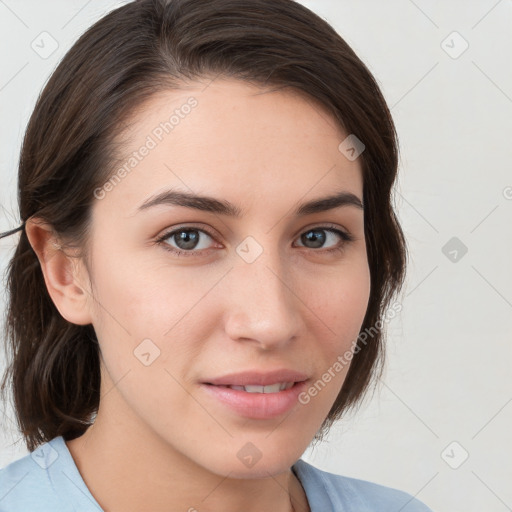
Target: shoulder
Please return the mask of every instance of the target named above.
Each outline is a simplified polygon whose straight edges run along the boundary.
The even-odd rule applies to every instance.
[[[56,456],[56,450],[52,452],[50,443],[46,443],[32,452],[0,469],[0,512],[14,512],[30,510],[36,510],[42,512],[60,510],[64,510],[57,494],[53,488],[47,468],[51,458]]]
[[[59,436],[41,445],[37,449],[0,469],[0,512],[72,512],[78,510],[85,512],[101,510],[85,485],[62,436]]]
[[[433,512],[430,508],[407,492],[368,481],[331,473],[318,469],[300,458],[293,467],[306,492],[312,511],[321,510],[343,510],[349,512],[395,512],[399,510],[403,512]]]

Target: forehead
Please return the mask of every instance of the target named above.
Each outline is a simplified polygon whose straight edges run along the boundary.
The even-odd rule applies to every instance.
[[[264,89],[244,82],[224,79],[190,84],[185,89],[163,91],[153,96],[132,113],[127,126],[118,139],[121,143],[114,172],[124,167],[123,175],[108,195],[110,201],[122,200],[135,207],[146,197],[169,187],[224,197],[237,203],[267,199],[270,203],[276,200],[297,200],[344,189],[362,197],[362,175],[359,160],[350,161],[337,149],[346,136],[330,113],[315,100],[300,92],[290,89],[278,90]]]

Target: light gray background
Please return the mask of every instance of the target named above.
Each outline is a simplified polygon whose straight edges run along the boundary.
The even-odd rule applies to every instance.
[[[512,473],[510,432],[512,424],[511,344],[512,316],[512,163],[512,0],[449,1],[301,0],[304,4],[328,20],[363,60],[378,79],[395,119],[401,144],[400,180],[397,189],[397,209],[410,246],[411,260],[401,314],[388,325],[387,368],[379,390],[359,411],[340,422],[323,445],[307,450],[303,458],[323,469],[407,490],[438,512],[512,511]],[[39,92],[52,70],[81,33],[109,9],[122,3],[94,0],[29,1],[0,0],[1,76],[0,231],[16,227],[16,167],[23,132]],[[13,429],[12,416],[3,419],[0,437],[0,467],[28,452]],[[58,49],[46,59],[41,58],[30,45],[45,30],[58,42]],[[0,272],[4,273],[16,236],[0,241]],[[459,245],[442,250],[453,236]],[[467,253],[462,255],[460,244],[467,246]]]

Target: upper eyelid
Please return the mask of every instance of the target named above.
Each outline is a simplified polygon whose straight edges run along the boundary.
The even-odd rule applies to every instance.
[[[214,239],[215,235],[209,231],[211,230],[204,227],[200,227],[199,225],[195,225],[187,226],[189,225],[185,225],[172,228],[168,230],[164,230],[162,234],[158,236],[158,239],[164,239],[169,237],[174,234],[183,230],[195,230],[200,231],[205,233]]]

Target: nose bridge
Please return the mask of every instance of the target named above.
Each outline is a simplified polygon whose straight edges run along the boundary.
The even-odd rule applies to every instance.
[[[272,235],[265,237],[265,242],[261,243],[249,236],[236,247],[237,254],[235,258],[234,267],[230,273],[230,281],[231,298],[226,326],[229,336],[235,339],[239,338],[252,339],[267,347],[286,343],[297,334],[299,327],[299,309],[300,301],[294,294],[293,273],[280,253],[280,249],[273,241],[271,246]]]

